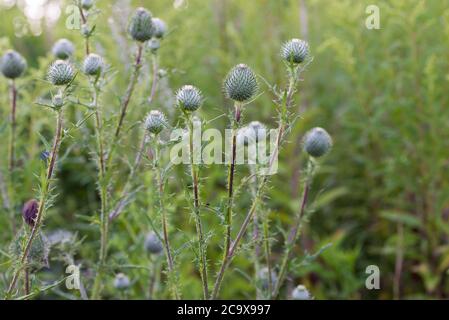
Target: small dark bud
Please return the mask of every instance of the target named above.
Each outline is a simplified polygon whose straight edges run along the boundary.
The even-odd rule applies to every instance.
[[[22,215],[25,222],[31,227],[33,227],[35,223],[35,219],[37,218],[39,204],[37,200],[33,199],[31,199],[24,204],[22,211]]]

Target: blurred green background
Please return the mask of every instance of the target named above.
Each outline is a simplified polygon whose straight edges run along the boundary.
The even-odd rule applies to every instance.
[[[96,5],[102,11],[95,20],[96,32],[93,38],[93,50],[104,56],[117,74],[101,101],[107,113],[117,112],[119,98],[128,83],[134,44],[126,35],[127,19],[136,6],[143,6],[167,22],[170,31],[160,48],[160,67],[168,72],[161,82],[153,107],[165,110],[174,126],[179,115],[173,106],[173,91],[185,84],[194,84],[201,89],[206,99],[200,113],[205,120],[219,117],[231,107],[222,95],[222,80],[229,68],[238,63],[246,63],[271,84],[286,85],[285,69],[279,55],[280,45],[291,37],[309,40],[313,60],[302,77],[295,107],[301,116],[282,151],[279,172],[273,179],[266,205],[274,230],[291,222],[299,203],[301,170],[304,163],[300,141],[305,131],[316,126],[324,127],[334,138],[334,148],[322,165],[313,188],[314,213],[301,236],[297,257],[302,258],[305,252],[312,254],[328,243],[333,243],[315,261],[304,264],[290,274],[286,292],[302,282],[317,299],[449,298],[448,268],[449,264],[449,6],[446,0],[415,0],[266,0],[100,1]],[[26,76],[19,80],[20,92],[18,115],[21,138],[19,148],[23,165],[20,188],[14,192],[18,215],[22,203],[35,196],[36,180],[34,174],[39,166],[39,155],[43,148],[39,134],[51,139],[53,119],[49,112],[35,105],[36,100],[48,93],[48,86],[40,82],[52,58],[50,48],[59,37],[68,38],[76,44],[76,61],[83,61],[83,41],[79,31],[65,27],[71,13],[66,11],[69,1],[44,0],[22,1],[0,0],[0,54],[12,47],[25,56],[29,66]],[[83,266],[87,278],[98,256],[98,229],[91,219],[97,219],[96,168],[89,154],[92,127],[74,130],[63,145],[63,160],[58,175],[56,204],[49,211],[45,221],[45,232],[63,229],[76,233],[81,243],[76,246],[75,260]],[[142,170],[141,178],[145,189],[111,228],[110,260],[117,272],[126,272],[134,283],[126,298],[145,298],[146,279],[151,261],[142,248],[144,234],[150,228],[143,212],[151,209],[152,186],[150,170]],[[169,181],[172,193],[169,204],[173,243],[177,250],[184,298],[200,298],[201,289],[191,250],[185,244],[195,229],[189,216],[184,186],[188,181],[185,167],[177,167]],[[249,249],[236,259],[223,286],[222,298],[254,298],[254,286],[248,278],[252,268]],[[204,168],[202,193],[203,201],[217,205],[226,191],[226,170],[218,165]],[[260,81],[263,94],[246,109],[244,122],[259,120],[273,129],[276,125],[273,98],[264,82]],[[148,55],[130,110],[128,125],[140,120],[151,109],[143,103],[149,92],[150,59]],[[219,261],[222,236],[218,217],[212,212],[205,214],[206,229],[213,233],[208,253],[212,261]],[[0,137],[6,141],[9,110],[8,84],[4,77],[0,82]],[[128,140],[119,149],[123,159],[132,161],[140,132],[130,128]],[[365,268],[376,264],[380,269],[380,290],[367,290]],[[380,29],[366,29],[366,6],[376,4],[380,10]],[[5,253],[11,238],[4,214],[0,219],[0,243]],[[41,279],[60,277],[64,272],[64,264],[55,261],[49,270],[41,272]],[[236,220],[242,219],[251,198],[243,194],[236,208]],[[83,109],[69,107],[67,113],[73,123],[83,117]],[[7,143],[0,146],[2,172],[6,169]],[[0,267],[2,284],[6,286],[8,278],[5,261]],[[70,298],[73,294],[54,289],[49,295]],[[277,255],[281,237],[277,234],[273,242],[273,254]],[[227,123],[223,116],[212,124],[223,130]],[[111,284],[107,284],[106,297],[116,297]],[[244,168],[239,171],[239,179],[244,176]],[[216,266],[211,264],[211,275]]]

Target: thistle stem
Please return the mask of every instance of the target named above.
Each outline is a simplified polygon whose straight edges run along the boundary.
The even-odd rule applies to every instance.
[[[113,154],[115,150],[119,140],[121,131],[128,107],[136,85],[142,64],[143,44],[138,42],[137,52],[131,76],[125,95],[121,101],[120,112],[119,119],[116,126],[114,135],[107,157],[107,168],[109,167],[113,157]]]
[[[306,206],[308,198],[309,189],[311,182],[312,178],[312,174],[309,173],[304,183],[303,193],[299,212],[290,231],[285,245],[285,249],[279,273],[279,277],[273,292],[272,297],[275,298],[279,295],[279,292],[285,278],[288,268],[288,264],[290,259],[297,240],[303,217],[305,213]],[[309,166],[311,165],[309,161]]]
[[[237,235],[237,236],[229,250],[224,256],[220,268],[218,272],[211,299],[216,299],[219,293],[225,272],[229,266],[240,243],[241,239],[245,233],[254,214],[258,204],[262,197],[265,186],[268,181],[269,176],[265,175],[260,184],[256,195],[241,227]],[[278,156],[280,148],[285,136],[285,131],[287,124],[287,111],[292,102],[296,84],[298,80],[298,68],[290,68],[290,75],[288,88],[285,92],[281,105],[281,109],[279,117],[279,123],[278,134],[274,150],[268,165],[268,174],[271,172],[274,163]]]
[[[151,56],[152,62],[152,81],[150,95],[148,99],[148,103],[151,104],[154,99],[155,96],[158,83],[158,68],[159,70],[158,63],[158,55],[157,53],[153,53]]]
[[[101,280],[103,275],[107,254],[107,249],[109,221],[107,214],[107,192],[106,169],[103,134],[103,127],[101,113],[98,102],[99,89],[96,82],[92,82],[93,92],[93,102],[92,104],[95,111],[94,115],[95,119],[95,132],[97,143],[97,160],[100,197],[100,231],[101,235],[100,244],[100,256],[98,269],[94,284],[92,299],[99,299],[101,291]]]
[[[33,241],[41,226],[44,213],[45,213],[47,202],[51,187],[51,182],[55,168],[57,156],[58,154],[61,142],[63,129],[63,115],[61,110],[57,110],[57,117],[56,130],[53,145],[51,150],[50,159],[45,177],[41,183],[41,195],[38,210],[33,228],[27,241],[22,255],[20,259],[20,267],[16,269],[6,294],[6,298],[8,298],[15,286],[21,271],[25,266]]]
[[[194,127],[192,117],[188,116],[187,118],[189,131],[189,149],[191,174],[192,180],[194,199],[194,214],[197,236],[198,236],[199,256],[200,270],[203,289],[203,296],[205,300],[209,297],[208,281],[207,268],[207,255],[206,251],[202,224],[200,211],[199,188],[199,177],[198,169],[194,162],[194,145],[193,141]]]
[[[155,145],[154,168],[156,175],[157,186],[159,202],[159,208],[161,215],[162,224],[163,232],[163,242],[167,260],[168,278],[168,282],[171,288],[172,294],[175,299],[178,300],[180,299],[177,287],[175,283],[174,264],[171,251],[168,234],[168,225],[167,221],[166,210],[164,204],[163,194],[164,190],[164,183],[160,166],[160,148],[158,139],[158,135],[156,135],[154,141],[155,139]]]
[[[9,160],[9,168],[11,176],[13,176],[13,174],[15,167],[15,156],[16,134],[16,109],[17,95],[17,91],[16,87],[15,80],[11,80],[11,89],[10,87],[11,95],[11,132],[10,137]]]

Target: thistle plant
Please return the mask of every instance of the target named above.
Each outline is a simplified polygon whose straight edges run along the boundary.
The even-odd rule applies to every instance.
[[[163,129],[167,127],[168,125],[165,115],[160,110],[152,110],[147,116],[145,122],[145,127],[151,137],[154,155],[153,158],[153,169],[155,176],[158,201],[157,206],[160,215],[162,227],[162,237],[167,263],[167,273],[168,283],[172,295],[175,300],[180,298],[176,282],[176,275],[174,267],[174,261],[169,239],[168,228],[167,210],[165,206],[164,196],[165,180],[166,179],[162,169],[162,163],[161,150],[162,142],[159,136]]]
[[[151,39],[154,31],[151,12],[143,8],[138,8],[132,17],[129,26],[128,31],[133,40],[137,41],[137,51],[130,80],[124,96],[121,101],[120,112],[113,139],[108,155],[108,162],[110,162],[117,143],[119,139],[126,113],[138,79],[142,65],[142,60],[144,48],[144,43]]]
[[[89,27],[88,21],[89,13],[92,9],[94,5],[94,1],[92,0],[77,0],[77,5],[79,10],[82,23],[81,28],[81,33],[85,40],[85,54],[88,55],[90,54],[90,47],[89,40],[93,33],[95,29],[95,26],[92,28]]]
[[[185,85],[177,91],[176,98],[176,102],[179,109],[183,112],[186,123],[188,127],[189,137],[189,147],[190,173],[192,182],[193,194],[193,216],[195,220],[196,229],[198,240],[199,261],[203,292],[203,298],[207,300],[209,296],[207,263],[207,251],[202,222],[201,219],[199,181],[199,169],[197,165],[199,159],[197,159],[197,150],[195,150],[194,139],[194,127],[193,112],[197,110],[201,107],[203,100],[202,94],[199,89],[191,85]]]
[[[273,86],[271,89],[276,95],[276,103],[278,114],[278,130],[275,146],[268,163],[267,172],[270,173],[274,163],[278,157],[279,151],[285,139],[286,133],[291,126],[293,117],[290,110],[293,102],[293,96],[296,91],[296,86],[299,80],[299,75],[304,68],[301,64],[309,55],[308,48],[305,52],[303,60],[297,59],[292,59],[291,55],[284,54],[284,51],[288,53],[291,47],[284,45],[281,49],[281,57],[285,60],[289,80],[287,88],[282,92],[277,92]],[[259,183],[256,194],[235,239],[226,251],[217,276],[212,299],[217,298],[224,275],[238,248],[242,239],[246,232],[263,197],[267,183],[269,180],[269,174],[264,176]],[[251,98],[249,92],[255,94],[255,86],[254,81],[250,80],[244,81],[239,85],[235,78],[229,76],[225,82],[225,91],[228,97],[232,97],[237,101]],[[240,88],[243,84],[247,84],[250,90],[244,90]],[[233,93],[226,87],[236,89]],[[232,161],[231,166],[230,172],[233,172]],[[281,274],[277,282],[281,282]],[[242,69],[239,73],[245,74]],[[291,46],[296,50],[297,46]],[[273,296],[270,291],[269,296]]]
[[[152,18],[152,38],[149,42],[149,47],[151,52],[152,74],[151,81],[152,79],[150,94],[148,100],[149,105],[154,99],[158,83],[159,73],[158,75],[159,69],[159,53],[160,43],[162,39],[163,39],[167,32],[167,27],[165,23],[162,19],[158,18]]]
[[[46,210],[50,207],[53,200],[52,192],[54,180],[53,178],[56,167],[59,150],[63,136],[63,109],[64,103],[56,105],[48,105],[56,114],[56,127],[53,142],[49,156],[41,173],[39,190],[40,190],[39,202],[37,212],[33,209],[35,204],[25,210],[25,215],[31,214],[32,218],[33,224],[22,251],[17,259],[12,278],[6,294],[6,298],[10,297],[14,289],[21,272],[28,269],[28,257],[32,251],[35,239],[40,239],[40,230],[45,216]],[[70,87],[75,77],[75,73],[70,64],[64,61],[57,61],[50,66],[47,74],[48,79],[58,90],[58,95],[62,96],[62,102],[66,96],[70,93]],[[27,272],[24,273],[27,277]]]
[[[225,222],[226,230],[222,264],[217,276],[212,295],[212,300],[217,297],[223,279],[224,273],[232,257],[231,253],[232,231],[232,222],[234,195],[234,180],[237,142],[236,140],[238,131],[240,126],[243,108],[256,94],[258,89],[258,85],[256,76],[250,68],[244,64],[239,64],[230,70],[224,81],[224,91],[227,97],[234,100],[234,114],[230,116],[231,121],[231,148],[230,163],[228,169],[228,180],[227,184],[228,194],[225,217]]]
[[[16,129],[17,125],[16,121],[17,103],[18,90],[16,84],[16,79],[20,77],[25,72],[27,65],[26,60],[17,52],[9,49],[3,56],[0,61],[0,71],[6,78],[10,80],[10,99],[11,103],[10,124],[10,131],[8,165],[10,174],[9,179],[11,186],[14,186],[14,178],[16,151]],[[15,219],[14,215],[13,204],[9,204],[8,208],[10,212],[11,228],[15,232]]]
[[[317,163],[316,159],[325,155],[330,151],[332,144],[332,140],[329,134],[322,128],[314,128],[308,132],[305,136],[303,144],[304,150],[309,156],[305,177],[303,184],[303,192],[298,213],[291,227],[284,246],[284,255],[279,270],[279,278],[273,292],[273,298],[277,297],[287,272],[288,272],[289,261],[292,256],[292,251],[298,238],[300,227],[306,212],[309,190],[315,173],[317,169]]]
[[[11,132],[10,137],[9,160],[9,169],[11,173],[14,171],[15,159],[16,130],[16,119],[17,97],[16,79],[20,77],[25,71],[27,66],[25,59],[21,55],[15,51],[9,49],[3,56],[0,62],[0,68],[2,73],[6,78],[10,79],[11,113]]]

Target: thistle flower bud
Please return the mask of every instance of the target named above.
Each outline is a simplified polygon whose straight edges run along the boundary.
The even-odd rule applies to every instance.
[[[163,250],[163,246],[161,241],[154,232],[151,232],[146,235],[144,246],[145,250],[152,254],[158,254],[162,252]]]
[[[302,285],[298,285],[292,292],[291,296],[293,300],[308,300],[312,299],[312,297],[306,287]]]
[[[153,18],[152,21],[154,29],[154,36],[157,38],[162,39],[166,33],[167,32],[167,28],[165,23],[162,19],[158,18]]]
[[[239,130],[237,134],[237,141],[239,145],[243,145],[241,144],[247,145],[251,144],[256,143],[265,139],[266,137],[266,128],[263,124],[258,121],[252,121],[246,126],[240,129]]]
[[[289,63],[299,64],[305,60],[309,53],[309,46],[307,42],[303,40],[297,39],[292,39],[283,44],[281,48],[281,57]]]
[[[90,36],[91,32],[91,31],[90,27],[86,24],[83,24],[81,27],[81,32],[82,36],[86,38]]]
[[[147,116],[145,122],[145,127],[149,132],[154,134],[158,134],[168,125],[165,116],[161,111],[157,110],[152,110]]]
[[[201,106],[202,102],[202,95],[199,89],[191,85],[185,85],[177,91],[176,96],[176,101],[177,105],[182,111],[189,112],[195,111]]]
[[[250,68],[244,64],[240,64],[231,69],[224,82],[224,89],[227,96],[231,99],[237,101],[242,102],[246,101],[250,99],[257,93],[258,87],[256,76]]]
[[[35,219],[37,218],[39,204],[37,200],[33,199],[31,199],[25,203],[22,209],[22,215],[25,222],[31,227],[33,227],[35,223]]]
[[[124,274],[122,273],[118,273],[115,278],[114,281],[114,286],[116,289],[123,290],[127,289],[130,285],[130,281],[128,277]]]
[[[17,52],[12,50],[8,50],[3,56],[0,62],[0,67],[1,71],[6,78],[13,79],[20,77],[24,72],[27,66],[25,59]]]
[[[62,94],[59,93],[53,97],[52,101],[53,107],[57,109],[61,108],[64,104],[64,99]]]
[[[47,74],[48,80],[53,84],[57,86],[60,86],[69,84],[73,79],[75,75],[75,72],[71,64],[63,60],[56,60],[50,67]]]
[[[153,53],[157,52],[157,51],[160,47],[160,40],[158,39],[151,39],[149,42],[148,46]]]
[[[72,56],[75,50],[74,46],[72,42],[66,39],[60,39],[53,45],[52,52],[54,56],[58,59],[66,60],[67,59],[71,56]]]
[[[104,65],[103,58],[97,54],[91,53],[85,59],[83,65],[83,70],[85,74],[90,75],[100,75],[103,70]]]
[[[86,10],[87,10],[91,9],[94,3],[94,1],[92,0],[82,0],[81,3],[81,7]]]
[[[267,289],[269,288],[269,274],[268,269],[269,268],[265,267],[261,269],[260,269],[258,273],[258,278],[261,283],[262,288],[266,290]],[[271,286],[273,289],[276,284],[277,280],[277,275],[276,273],[272,268],[271,273]]]
[[[318,158],[324,155],[329,152],[332,146],[332,139],[328,133],[322,128],[317,127],[312,129],[305,135],[304,142],[304,149],[310,156]]]
[[[150,12],[144,8],[138,8],[131,19],[129,27],[129,32],[132,38],[137,41],[144,42],[151,39],[153,35],[154,31],[152,20],[152,16]]]

